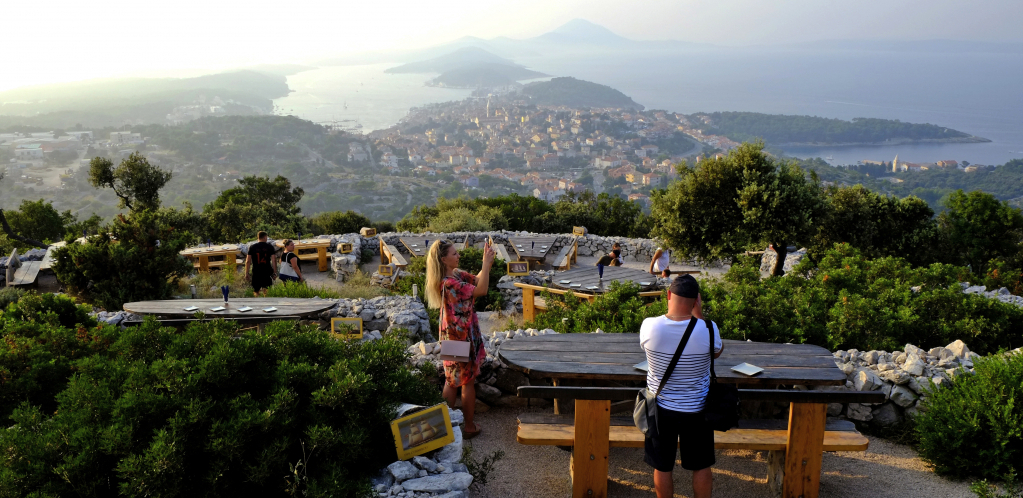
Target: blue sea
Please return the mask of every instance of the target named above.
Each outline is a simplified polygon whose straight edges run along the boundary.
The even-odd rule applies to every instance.
[[[904,162],[930,162],[945,159],[997,165],[1023,156],[1023,96],[1019,82],[1023,81],[1023,53],[938,53],[850,50],[815,50],[784,48],[706,48],[665,54],[661,53],[517,58],[516,62],[555,76],[570,76],[614,87],[648,108],[687,113],[702,111],[740,111],[808,115],[845,119],[873,117],[944,126],[989,139],[991,143],[911,145],[868,147],[791,147],[783,150],[794,157],[832,157],[831,164],[853,164],[862,160],[891,160],[897,153]],[[294,92],[276,103],[297,116],[321,122],[344,118],[359,120],[366,130],[389,127],[405,116],[411,106],[466,98],[468,91],[426,87],[423,83],[433,75],[390,75],[382,72],[393,64],[326,67],[290,76],[288,82]]]

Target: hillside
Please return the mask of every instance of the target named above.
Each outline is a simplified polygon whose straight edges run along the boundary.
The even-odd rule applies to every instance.
[[[530,83],[523,88],[522,93],[530,97],[532,103],[539,105],[563,105],[573,107],[595,107],[644,109],[644,107],[619,91],[608,86],[581,80],[570,77],[558,77],[546,82]]]
[[[454,87],[465,88],[506,86],[514,83],[519,80],[543,77],[548,75],[521,67],[490,63],[476,63],[446,71],[426,84],[433,86]]]
[[[869,118],[855,118],[851,121],[810,116],[764,114],[748,112],[716,112],[712,113],[698,113],[688,116],[693,125],[706,134],[724,135],[738,142],[762,139],[770,145],[859,145],[870,144],[875,145],[920,142],[985,142],[989,140],[951,129],[931,124],[916,124],[892,120]]]

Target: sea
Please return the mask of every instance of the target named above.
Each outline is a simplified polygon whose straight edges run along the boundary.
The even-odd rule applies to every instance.
[[[671,52],[517,57],[516,62],[554,76],[569,76],[611,86],[649,108],[683,113],[725,111],[740,111],[818,116],[845,119],[867,117],[936,124],[992,140],[988,143],[826,147],[782,147],[783,152],[794,157],[822,157],[834,165],[855,164],[863,160],[890,161],[897,155],[901,161],[924,163],[950,159],[994,166],[1023,156],[1023,53],[957,53],[757,47],[753,48],[713,48],[689,49]],[[433,74],[386,74],[382,71],[396,64],[369,65],[324,67],[287,77],[293,93],[275,102],[283,112],[319,122],[347,119],[357,120],[366,131],[392,126],[416,105],[464,99],[470,91],[430,87],[424,84]]]

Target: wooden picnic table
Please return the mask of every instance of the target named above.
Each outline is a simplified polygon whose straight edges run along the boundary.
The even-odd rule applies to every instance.
[[[302,260],[316,260],[318,263],[318,270],[323,273],[329,269],[329,263],[327,250],[332,242],[328,239],[312,239],[298,240],[294,240],[295,246],[295,254]]]
[[[553,246],[557,241],[557,237],[508,237],[509,246],[514,250],[519,261],[530,261],[542,264]]]
[[[438,235],[433,237],[399,237],[399,240],[402,244],[409,252],[412,257],[416,257],[425,256],[429,249],[429,244],[432,244],[434,241],[446,239],[442,236]]]
[[[215,307],[224,306],[223,299],[185,299],[145,301],[125,303],[123,309],[129,312],[142,315],[156,315],[170,317],[192,317],[197,311],[184,311],[191,306],[198,307],[207,317],[216,316],[238,318],[276,315],[287,316],[314,316],[336,305],[335,301],[322,299],[290,298],[231,298],[225,310],[216,312],[210,310]],[[278,310],[269,313],[262,310],[269,307],[274,307]],[[253,309],[244,313],[238,310],[246,306]]]
[[[609,290],[611,281],[632,282],[639,286],[641,291],[653,290],[657,283],[657,277],[641,270],[622,267],[604,266],[603,271],[603,278],[600,279],[597,266],[583,266],[558,273],[552,280],[550,286],[556,288],[586,293],[601,294]]]
[[[502,344],[498,357],[509,367],[530,374],[552,379],[556,387],[567,379],[585,379],[608,382],[646,381],[646,373],[633,367],[646,359],[637,334],[557,334],[518,338]],[[830,352],[823,347],[801,344],[779,344],[725,340],[723,353],[715,362],[715,371],[719,382],[751,385],[759,388],[775,386],[809,385],[814,386],[844,385],[847,377],[836,365]],[[825,435],[827,402],[791,402],[785,454],[783,496],[814,498],[818,495]],[[609,401],[599,402],[599,410],[580,413],[577,400],[575,419],[575,448],[573,456],[573,471],[580,484],[573,483],[573,496],[606,496],[607,456],[610,421]],[[763,368],[763,373],[750,377],[731,371],[731,367],[744,362]],[[603,458],[597,460],[574,457],[581,451],[599,453]],[[556,414],[560,411],[556,399],[555,406]]]
[[[229,244],[224,245],[215,245],[211,247],[198,247],[188,248],[178,253],[192,261],[193,265],[201,271],[208,271],[211,267],[218,267],[236,263],[236,258],[241,256],[239,245]],[[211,262],[211,258],[222,258]]]

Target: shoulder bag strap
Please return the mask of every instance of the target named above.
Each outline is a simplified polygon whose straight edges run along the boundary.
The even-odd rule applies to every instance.
[[[713,323],[709,320],[705,320],[707,327],[709,331],[710,355],[710,373],[712,382],[716,382],[717,379],[714,366],[714,346],[715,344]]]
[[[695,325],[698,320],[694,317],[690,317],[690,322],[668,367],[663,375],[659,386],[655,396],[659,396],[675,368],[686,345],[694,329]]]

